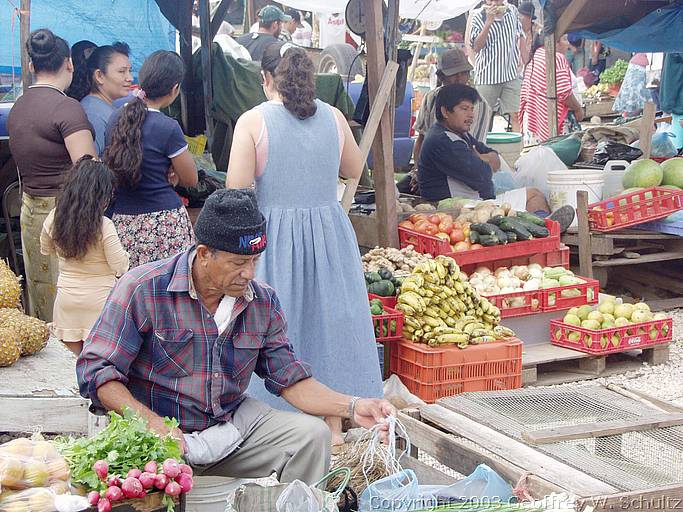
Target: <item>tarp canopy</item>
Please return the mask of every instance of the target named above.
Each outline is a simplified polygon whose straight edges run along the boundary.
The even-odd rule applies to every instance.
[[[683,52],[683,0],[601,0],[587,2],[567,30],[585,38],[602,41],[607,46],[625,51],[662,52]],[[572,0],[540,0],[546,16],[557,21]]]
[[[162,49],[171,50],[175,49],[175,31],[169,20],[165,18],[155,0],[61,0],[57,3],[53,0],[32,0],[30,14],[31,29],[48,28],[72,44],[80,40],[87,39],[99,45],[110,44],[115,41],[123,41],[129,44],[132,52],[131,59],[134,71],[139,70],[146,56],[156,50]],[[19,35],[19,21],[13,4],[19,5],[19,0],[14,0],[0,3],[0,73],[11,73],[11,66],[14,62],[15,72],[20,73],[21,50]]]

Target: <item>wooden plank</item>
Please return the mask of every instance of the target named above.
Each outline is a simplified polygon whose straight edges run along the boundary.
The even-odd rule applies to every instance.
[[[212,61],[211,57],[212,49],[212,40],[210,36],[210,9],[209,0],[199,0],[200,36],[201,34],[201,53],[202,75],[204,77],[202,81],[204,96],[204,105],[206,128],[206,135],[211,139],[213,132],[213,121],[212,110],[213,102]]]
[[[376,197],[378,237],[381,246],[398,248],[398,224],[396,216],[396,188],[394,178],[393,145],[393,127],[388,106],[385,105],[382,114],[378,131],[372,146],[373,164],[373,178]],[[380,84],[386,65],[382,6],[383,2],[367,0],[362,3],[366,16],[367,72],[369,99],[371,103],[375,101],[379,90]]]
[[[524,346],[522,357],[523,367],[530,367],[538,365],[561,361],[574,360],[582,358],[590,357],[590,355],[585,353],[547,343],[542,345]]]
[[[641,268],[627,268],[620,270],[620,276],[645,285],[648,285],[667,290],[680,295],[683,295],[683,284],[678,279],[674,279],[669,276],[659,274],[655,272]]]
[[[656,114],[656,106],[654,102],[649,101],[644,105],[643,115],[641,119],[639,130],[640,134],[640,146],[643,153],[642,159],[649,159],[651,154],[651,148],[652,136],[654,129],[654,125]]]
[[[614,384],[606,384],[605,387],[610,390],[637,401],[643,403],[649,407],[652,407],[661,410],[662,412],[675,413],[683,413],[683,407],[676,406],[667,401],[661,400],[638,390],[627,388],[623,388]]]
[[[180,97],[181,103],[181,119],[185,133],[191,134],[189,123],[189,109],[188,94],[191,94],[192,80],[192,5],[188,3],[181,3],[179,7],[179,35],[180,55],[185,66],[185,72],[181,88],[181,93]]]
[[[593,261],[593,267],[606,267],[628,265],[661,261],[668,261],[672,260],[683,259],[683,252],[679,251],[663,251],[663,252],[646,255],[642,255],[639,257],[634,259],[628,258],[617,258],[601,261]]]
[[[644,490],[640,490],[616,493],[611,495],[603,495],[577,499],[576,506],[576,512],[600,512],[622,510],[655,511],[670,511],[683,509],[683,487],[680,483]]]
[[[587,211],[588,201],[588,192],[581,190],[577,192],[577,203],[578,235],[579,258],[580,274],[585,277],[593,278],[592,243]]]
[[[612,494],[619,490],[613,487],[511,438],[488,427],[459,414],[449,408],[447,399],[442,399],[438,405],[421,406],[420,411],[423,419],[459,436],[467,438],[508,461],[517,465],[534,474],[540,475],[548,481],[564,488],[578,496],[589,496],[593,494]]]
[[[26,44],[29,38],[30,32],[30,20],[31,0],[21,0],[20,5],[19,17],[20,27],[20,42],[22,87],[26,91],[28,87],[32,82],[32,76],[29,67],[30,60]]]
[[[359,148],[361,152],[362,162],[366,161],[374,140],[383,114],[392,90],[394,86],[396,74],[399,68],[398,63],[392,61],[387,64],[377,94],[371,105],[369,116],[360,141]],[[344,210],[347,214],[350,209],[359,183],[359,179],[350,179],[346,181],[346,186],[341,203]]]
[[[219,4],[214,13],[210,23],[210,39],[212,42],[221,26],[228,11],[234,0],[221,0],[220,4]]]
[[[37,428],[46,433],[79,433],[86,434],[88,430],[88,401],[82,398],[16,397],[0,396],[0,411],[9,411],[0,418],[0,432],[27,432]]]
[[[549,131],[550,138],[554,137],[558,135],[558,105],[557,94],[556,71],[556,61],[555,56],[556,50],[555,33],[550,33],[544,37],[546,68],[546,83],[547,111]]]
[[[398,417],[406,429],[413,444],[443,464],[462,474],[470,474],[481,462],[486,464],[508,481],[514,484],[526,475],[527,477],[526,485],[532,495],[537,498],[543,497],[552,493],[559,493],[567,491],[563,486],[554,484],[535,474],[528,474],[524,469],[483,450],[474,443],[466,443],[434,427],[409,416],[400,411]]]
[[[592,232],[591,237],[591,251],[592,255],[604,255],[609,256],[614,255],[616,251],[624,249],[616,249],[613,240]],[[562,242],[567,245],[574,246],[578,248],[580,247],[578,233],[570,233],[562,235]]]
[[[648,302],[652,311],[667,311],[669,310],[683,307],[683,297],[679,297],[675,298],[669,299],[664,299],[649,301]]]
[[[573,22],[579,13],[587,3],[587,0],[572,0],[570,4],[565,9],[560,16],[555,26],[554,34],[558,37],[566,33]]]
[[[545,444],[550,444],[562,441],[590,438],[604,437],[639,431],[683,425],[683,414],[654,414],[646,417],[624,420],[618,420],[567,426],[523,432],[522,437],[525,441],[536,445]]]
[[[408,455],[404,455],[400,460],[401,466],[405,469],[410,469],[414,471],[417,477],[418,481],[421,485],[450,485],[454,483],[456,479],[422,462],[418,459]]]

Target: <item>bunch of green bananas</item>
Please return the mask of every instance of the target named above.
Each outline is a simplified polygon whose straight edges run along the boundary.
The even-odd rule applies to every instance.
[[[469,284],[466,277],[452,258],[440,255],[435,259],[425,261],[414,268],[413,273],[404,279],[396,308],[404,313],[404,334],[413,341],[432,345],[455,344],[462,348],[470,344],[485,343],[515,335],[510,329],[500,326],[500,310],[494,306],[485,298],[480,296]]]

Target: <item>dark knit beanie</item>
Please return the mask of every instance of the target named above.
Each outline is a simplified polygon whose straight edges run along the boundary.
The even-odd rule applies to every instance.
[[[252,189],[222,189],[214,192],[208,197],[197,219],[194,227],[197,243],[202,244],[217,250],[238,254],[249,255],[258,254],[264,251],[266,246],[265,218],[258,209],[257,200]]]

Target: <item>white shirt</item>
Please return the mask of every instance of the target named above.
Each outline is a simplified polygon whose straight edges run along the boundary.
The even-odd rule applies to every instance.
[[[312,28],[310,24],[304,20],[301,21],[301,27],[299,25],[292,36],[292,42],[300,46],[309,47],[312,45]]]
[[[346,27],[344,14],[340,13],[325,15],[320,17],[319,27],[320,29],[320,40],[319,47],[323,49],[331,45],[338,44],[344,44],[345,42]]]
[[[228,327],[232,319],[233,309],[236,301],[235,297],[224,295],[220,302],[214,315],[214,320],[217,326],[219,334],[222,334]]]

